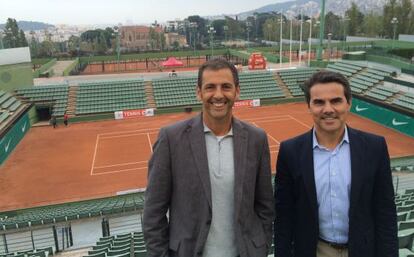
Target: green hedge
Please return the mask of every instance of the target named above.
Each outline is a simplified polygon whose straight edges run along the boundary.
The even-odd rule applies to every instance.
[[[79,64],[79,58],[76,58],[72,63],[72,64],[67,67],[63,72],[63,76],[69,76],[72,70],[74,70]]]
[[[43,72],[45,72],[53,66],[57,61],[57,59],[55,58],[53,59],[52,59],[48,62],[40,67],[39,69],[34,72],[33,71],[33,76],[34,78],[38,78]]]

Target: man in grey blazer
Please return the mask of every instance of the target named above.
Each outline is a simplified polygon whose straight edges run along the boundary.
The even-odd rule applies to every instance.
[[[183,257],[199,256],[208,257],[265,257],[271,244],[274,212],[271,181],[270,156],[266,133],[261,129],[236,119],[232,114],[232,107],[240,93],[239,81],[237,71],[233,65],[222,59],[216,59],[207,62],[200,67],[198,76],[197,97],[202,103],[202,113],[188,120],[182,121],[161,129],[149,164],[148,184],[145,196],[143,227],[148,257],[178,256]]]

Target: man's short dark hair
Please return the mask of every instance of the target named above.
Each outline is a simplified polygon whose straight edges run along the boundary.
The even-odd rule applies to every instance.
[[[215,71],[223,69],[230,69],[231,72],[233,76],[233,80],[236,87],[239,86],[239,78],[238,73],[236,68],[233,64],[222,58],[215,58],[217,59],[212,59],[206,62],[199,68],[197,85],[200,89],[202,85],[202,76],[204,71],[207,70],[213,70]]]
[[[344,90],[344,94],[346,99],[348,103],[350,103],[352,95],[351,96],[351,91],[349,83],[347,79],[341,74],[336,72],[323,70],[313,74],[304,84],[304,88],[305,98],[308,105],[310,104],[310,89],[316,84],[323,84],[328,83],[335,82],[342,85]]]

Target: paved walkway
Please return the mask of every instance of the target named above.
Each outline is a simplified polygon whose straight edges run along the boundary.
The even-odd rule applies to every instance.
[[[72,60],[68,60],[70,61],[58,61],[48,70],[53,69],[53,77],[58,77],[63,76],[63,71],[75,61]]]

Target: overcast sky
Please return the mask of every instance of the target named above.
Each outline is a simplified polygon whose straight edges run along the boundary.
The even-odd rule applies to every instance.
[[[160,23],[178,18],[182,19],[192,15],[198,15],[202,16],[226,14],[234,14],[255,9],[270,4],[284,1],[282,0],[1,0],[0,11],[0,23],[5,23],[9,16],[17,20],[38,21],[53,24],[115,24],[120,23],[147,24],[156,20]]]

